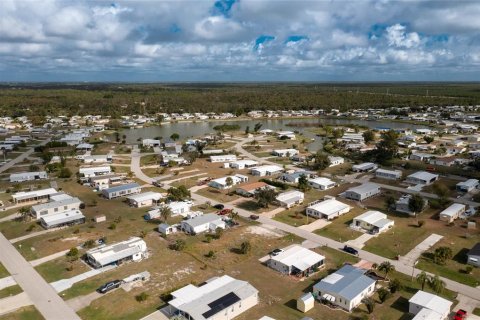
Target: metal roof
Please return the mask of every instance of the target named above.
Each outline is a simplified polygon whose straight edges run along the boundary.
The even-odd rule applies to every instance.
[[[136,183],[131,183],[127,184],[116,186],[106,189],[102,190],[105,192],[110,193],[122,191],[136,188],[140,188],[140,185]]]
[[[71,198],[64,199],[62,200],[49,202],[33,206],[31,207],[32,211],[37,212],[54,208],[57,208],[74,204],[80,204],[81,200],[79,198],[73,197],[69,197]]]
[[[409,302],[440,313],[441,314],[448,314],[453,303],[443,298],[433,294],[420,290],[411,298],[410,298]]]
[[[293,266],[299,270],[303,271],[320,262],[324,260],[325,257],[315,252],[305,248],[298,245],[294,245],[280,253],[276,256],[272,256],[270,259],[281,263],[288,266]]]
[[[351,208],[350,206],[334,199],[327,199],[329,200],[322,201],[313,205],[309,206],[308,209],[312,209],[321,213],[322,214],[329,216],[330,215],[335,214],[339,211],[343,210],[347,208]]]
[[[208,213],[210,214],[205,214],[198,216],[192,218],[187,220],[181,222],[187,224],[193,228],[209,223],[221,222],[222,221],[221,217],[215,214],[214,214]]]
[[[378,190],[379,188],[380,187],[376,184],[372,183],[364,183],[362,185],[348,189],[346,192],[351,192],[359,194],[363,194]]]
[[[344,265],[344,266],[332,274],[326,277],[316,284],[314,286],[315,289],[323,293],[331,293],[343,297],[348,300],[352,300],[360,294],[370,286],[375,283],[375,280],[364,275],[366,270],[349,265]]]
[[[71,210],[60,213],[46,216],[41,218],[42,224],[44,224],[48,226],[57,225],[86,218],[80,210]]]

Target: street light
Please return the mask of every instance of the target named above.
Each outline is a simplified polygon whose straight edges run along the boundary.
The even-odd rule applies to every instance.
[[[414,274],[415,266],[417,265],[418,261],[419,260],[415,260],[412,266],[412,273],[411,280],[413,283]]]

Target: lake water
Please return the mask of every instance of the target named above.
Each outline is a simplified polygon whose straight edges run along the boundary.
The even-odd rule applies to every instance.
[[[127,129],[122,130],[121,135],[126,135],[126,144],[133,144],[138,143],[139,139],[152,138],[161,137],[166,140],[174,133],[178,133],[181,139],[191,138],[215,133],[214,127],[223,123],[234,124],[238,124],[243,132],[248,125],[252,132],[256,123],[262,123],[262,129],[297,131],[302,132],[307,139],[316,139],[306,147],[311,151],[315,151],[321,148],[323,139],[308,130],[313,127],[303,127],[287,126],[287,124],[298,123],[324,124],[333,126],[354,125],[365,126],[371,128],[389,128],[393,129],[408,128],[412,129],[421,128],[427,128],[427,126],[393,122],[357,120],[322,118],[307,118],[305,119],[269,119],[226,121],[221,120],[215,121],[205,121],[199,120],[192,122],[165,123],[159,126],[152,126],[143,128]]]

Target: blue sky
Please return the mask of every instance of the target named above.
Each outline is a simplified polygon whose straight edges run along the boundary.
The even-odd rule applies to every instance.
[[[0,5],[0,81],[264,81],[480,81],[480,1],[435,1],[369,0],[343,1],[231,0],[113,1],[1,0]]]

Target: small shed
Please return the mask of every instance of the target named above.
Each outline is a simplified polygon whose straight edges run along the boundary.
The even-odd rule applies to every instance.
[[[99,215],[95,216],[93,220],[97,223],[104,222],[106,221],[106,216],[104,215]]]
[[[315,300],[313,295],[310,292],[303,295],[297,299],[297,309],[305,313],[313,308],[314,308],[314,304]]]

